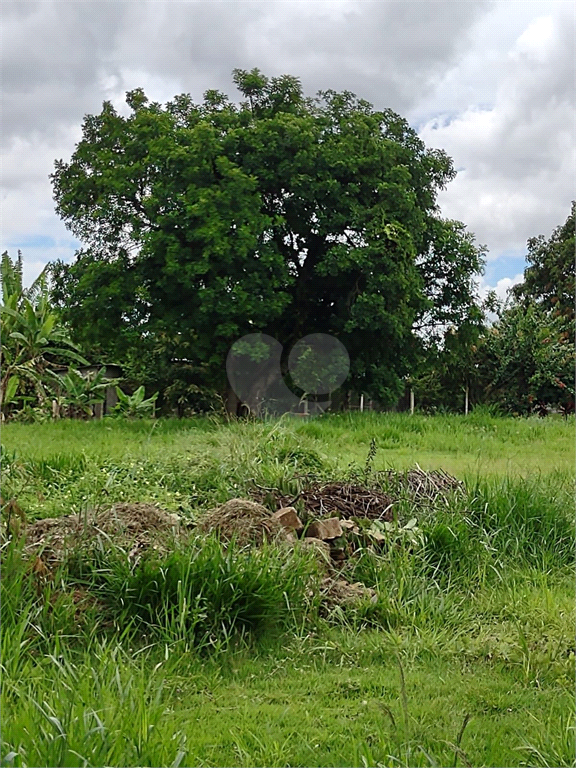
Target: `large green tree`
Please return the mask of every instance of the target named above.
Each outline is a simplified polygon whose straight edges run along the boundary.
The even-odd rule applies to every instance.
[[[293,343],[310,332],[336,335],[351,353],[351,385],[385,402],[396,398],[417,357],[421,335],[466,321],[475,302],[473,276],[481,268],[483,252],[461,223],[440,219],[435,196],[455,176],[451,161],[443,151],[427,149],[406,121],[390,110],[375,111],[371,105],[349,93],[324,92],[306,99],[298,79],[290,76],[269,79],[257,71],[234,71],[234,80],[245,100],[237,106],[219,92],[209,91],[198,106],[185,94],[163,106],[149,102],[141,89],[126,94],[131,113],[125,118],[106,102],[100,114],[85,117],[82,138],[69,162],[58,161],[52,178],[58,213],[85,246],[71,266],[60,264],[55,271],[55,295],[79,339],[89,348],[118,358],[138,351],[153,355],[160,337],[165,361],[181,360],[216,385],[225,384],[224,360],[231,344],[244,334],[261,331],[278,339],[287,353]]]

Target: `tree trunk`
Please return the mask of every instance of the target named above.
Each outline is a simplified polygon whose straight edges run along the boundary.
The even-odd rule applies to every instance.
[[[227,415],[237,416],[240,405],[240,401],[236,394],[228,382],[227,387],[225,401],[225,407]]]
[[[247,399],[250,410],[259,417],[263,416],[263,404],[266,398],[266,395],[271,385],[281,378],[281,373],[274,360],[267,360],[262,365],[255,378]],[[294,400],[297,402],[295,395]]]

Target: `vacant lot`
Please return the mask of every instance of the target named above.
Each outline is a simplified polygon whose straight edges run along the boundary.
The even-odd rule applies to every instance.
[[[361,414],[328,416],[306,422],[286,418],[268,423],[226,423],[217,419],[9,424],[3,427],[2,665],[2,764],[18,766],[325,766],[457,766],[570,766],[574,764],[574,514],[573,509],[574,419],[514,420],[476,413],[466,417]],[[290,498],[306,522],[306,490],[340,482],[392,498],[393,521],[377,537],[372,528],[345,543],[346,559],[326,564],[316,552],[276,541],[253,547],[222,541],[201,526],[206,512],[235,497],[257,500],[272,510]],[[169,540],[140,529],[136,547],[128,538],[129,528],[104,527],[94,536],[94,520],[111,522],[108,510],[139,502],[151,504],[178,516],[185,535]],[[69,550],[51,541],[34,549],[35,520],[75,515],[77,536]],[[424,470],[443,470],[463,482],[435,493],[415,490],[400,472],[418,464]],[[361,585],[364,597],[350,604],[327,600],[323,586],[330,577]]]

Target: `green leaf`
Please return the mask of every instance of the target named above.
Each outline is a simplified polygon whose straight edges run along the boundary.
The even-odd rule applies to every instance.
[[[8,335],[12,338],[20,340],[24,343],[27,344],[29,340],[25,337],[22,333],[14,331]]]
[[[10,377],[7,383],[6,388],[4,393],[4,397],[3,404],[11,403],[12,402],[17,391],[20,383],[18,376],[15,375]]]
[[[124,393],[120,388],[121,387],[115,386],[116,393],[120,403],[125,404],[129,404],[130,400],[129,396]]]
[[[5,304],[0,307],[0,312],[8,315],[24,323],[24,316],[20,312],[10,307]]]

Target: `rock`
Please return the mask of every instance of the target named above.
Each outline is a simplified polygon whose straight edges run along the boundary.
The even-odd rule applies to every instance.
[[[340,520],[336,517],[315,521],[309,526],[308,535],[312,536],[312,535],[325,541],[330,541],[341,538],[343,535],[343,531]]]
[[[360,529],[356,523],[350,520],[342,520],[341,525],[342,529],[346,532],[351,532],[355,534],[360,534]]]
[[[352,606],[359,603],[368,601],[372,603],[377,602],[378,596],[375,590],[367,587],[360,582],[352,584],[342,579],[336,579],[326,578],[322,584],[322,590],[325,603],[329,606],[339,605],[344,606]]]
[[[336,517],[324,520],[319,520],[312,522],[308,528],[307,532],[307,536],[325,541],[341,537],[343,533],[342,527],[339,519]]]
[[[322,540],[315,537],[307,536],[301,542],[304,547],[315,547],[323,552],[330,553],[330,545],[326,542]]]
[[[368,531],[368,535],[376,542],[379,543],[383,543],[387,541],[387,537],[382,533],[378,531],[371,529]]]
[[[301,532],[304,527],[296,511],[293,507],[283,507],[272,515],[272,518],[276,520],[286,529],[290,531]]]
[[[347,558],[347,542],[345,537],[342,536],[331,540],[327,543],[329,543],[332,561],[338,563],[343,563]]]

